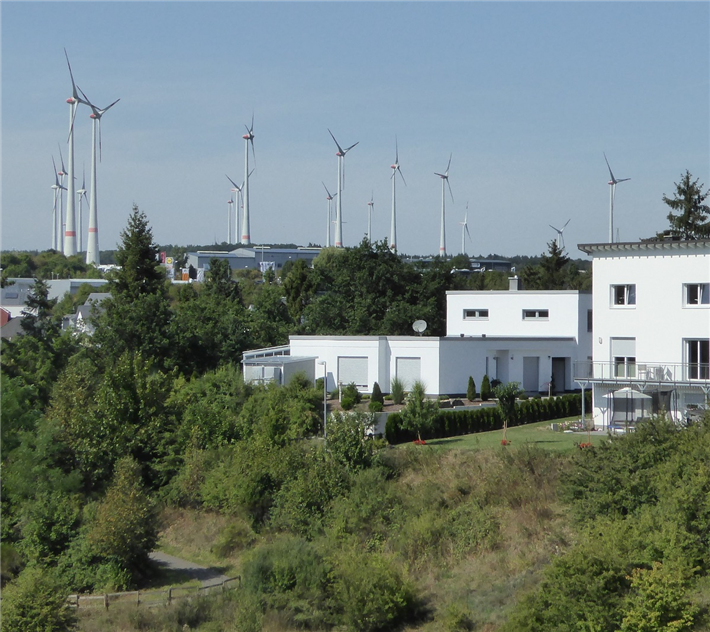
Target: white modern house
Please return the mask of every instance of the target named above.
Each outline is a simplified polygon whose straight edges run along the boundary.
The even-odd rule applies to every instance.
[[[665,409],[678,422],[706,405],[710,390],[710,240],[668,241],[624,243],[582,244],[577,247],[593,257],[593,359],[587,362],[581,361],[575,367],[575,380],[583,387],[593,389],[593,414],[595,425],[603,428],[628,423]]]
[[[548,392],[551,380],[557,392],[574,389],[573,366],[578,360],[591,358],[591,294],[574,291],[555,291],[545,292],[521,290],[518,277],[511,277],[509,291],[452,291],[447,293],[447,335],[443,337],[419,336],[290,336],[289,345],[272,349],[246,352],[243,357],[244,376],[269,374],[259,368],[260,364],[273,366],[274,360],[261,361],[267,356],[279,355],[307,359],[314,363],[316,377],[326,376],[329,391],[341,384],[355,383],[362,392],[370,392],[377,381],[384,393],[391,391],[391,379],[397,376],[409,389],[415,380],[423,381],[430,395],[466,393],[469,375],[473,377],[479,388],[484,375],[502,382],[518,381],[528,393]]]

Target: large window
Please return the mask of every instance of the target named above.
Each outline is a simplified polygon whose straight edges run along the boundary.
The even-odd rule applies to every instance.
[[[611,351],[614,368],[614,376],[618,378],[635,378],[637,374],[636,369],[636,342],[635,338],[611,338]]]
[[[685,305],[688,306],[702,306],[700,305],[710,306],[710,283],[693,283],[691,284],[685,284],[684,289]]]
[[[631,306],[636,304],[636,284],[627,284],[625,285],[612,285],[612,304],[615,306]]]
[[[538,310],[523,310],[523,320],[549,320],[549,310],[544,310],[540,309]]]
[[[710,339],[696,339],[694,340],[686,340],[686,352],[688,379],[698,379],[705,380],[710,379]]]

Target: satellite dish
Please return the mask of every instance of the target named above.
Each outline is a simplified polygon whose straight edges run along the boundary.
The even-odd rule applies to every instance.
[[[427,327],[427,323],[423,320],[418,320],[414,322],[412,326],[414,331],[421,335],[426,329]]]

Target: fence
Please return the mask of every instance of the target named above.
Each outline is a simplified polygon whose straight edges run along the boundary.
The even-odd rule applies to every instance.
[[[68,595],[67,604],[73,608],[95,608],[102,607],[108,611],[110,605],[119,604],[141,605],[149,607],[172,604],[176,600],[233,589],[241,584],[241,577],[229,578],[217,584],[206,586],[196,586],[174,587],[145,591],[135,591],[115,593],[107,593],[100,595]]]

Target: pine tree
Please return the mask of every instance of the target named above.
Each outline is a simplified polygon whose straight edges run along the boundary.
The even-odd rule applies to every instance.
[[[673,199],[669,198],[664,194],[662,199],[672,210],[667,217],[671,228],[656,236],[661,238],[667,235],[685,240],[693,240],[710,238],[710,206],[703,203],[710,195],[710,190],[702,191],[704,184],[698,184],[699,178],[691,181],[692,175],[686,170],[679,183],[675,183],[676,189]],[[673,211],[679,211],[675,215]]]
[[[113,299],[124,298],[131,302],[142,296],[153,294],[164,294],[166,275],[158,259],[159,250],[153,239],[152,231],[149,227],[146,215],[139,210],[138,206],[134,205],[126,228],[121,234],[121,241],[114,257],[119,267],[110,277],[110,289]]]

